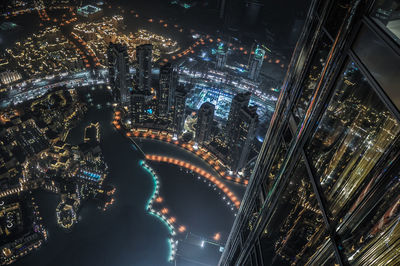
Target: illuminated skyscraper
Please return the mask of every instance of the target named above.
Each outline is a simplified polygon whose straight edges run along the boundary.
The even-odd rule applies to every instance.
[[[265,50],[262,49],[258,46],[257,46],[252,57],[250,61],[249,70],[249,78],[253,80],[257,80],[259,77],[263,62],[265,54]]]
[[[231,143],[232,136],[234,135],[234,130],[238,128],[240,116],[240,111],[243,107],[247,107],[249,105],[251,93],[249,92],[245,92],[247,93],[240,93],[235,96],[232,101],[229,114],[227,123],[224,132],[225,137],[225,141],[227,144]]]
[[[400,57],[399,32],[389,26],[399,18],[398,1],[354,1],[350,0],[332,1],[313,0],[303,30],[295,50],[264,142],[237,217],[220,261],[220,265],[400,265],[400,199],[399,195],[400,187],[400,77],[399,73]],[[381,16],[390,13],[389,18]]]
[[[126,46],[118,43],[110,43],[108,50],[108,56],[109,76],[110,84],[112,88],[115,99],[123,105],[129,105],[129,98],[130,94],[129,89],[131,85],[131,79],[129,75],[129,59]]]
[[[136,49],[136,59],[137,63],[136,76],[136,88],[140,91],[150,91],[151,85],[151,81],[152,59],[152,48],[153,48],[151,44],[142,44],[144,45],[137,46]]]
[[[217,69],[221,69],[224,68],[227,62],[228,52],[227,47],[226,47],[223,42],[219,43],[217,48],[216,55],[216,67]]]
[[[131,121],[133,125],[139,125],[143,123],[146,117],[146,97],[144,92],[134,91],[131,95],[131,100],[130,113]]]
[[[203,103],[198,111],[198,116],[197,120],[195,138],[196,142],[201,143],[208,141],[211,135],[211,133],[213,125],[214,117],[215,105],[212,104],[208,102],[204,102],[206,103]]]
[[[256,107],[248,107],[250,100],[251,93],[248,92],[244,93],[240,93],[235,96],[232,101],[227,123],[224,131],[226,147],[228,148],[227,159],[230,167],[233,171],[237,171],[245,165],[250,151],[250,146],[253,142],[256,126],[258,121],[258,117],[256,113]]]
[[[174,130],[177,134],[181,134],[183,130],[184,126],[186,109],[186,101],[188,92],[186,90],[184,86],[185,85],[179,85],[176,90],[175,92],[174,105],[174,109],[173,122]]]
[[[222,19],[226,27],[233,30],[237,30],[240,24],[241,24],[242,14],[244,6],[244,1],[240,0],[219,0],[219,15],[220,19]]]
[[[229,147],[228,160],[230,163],[231,169],[236,172],[243,168],[246,164],[248,159],[253,141],[255,137],[255,134],[258,122],[258,116],[256,112],[257,108],[256,106],[244,106],[240,108],[238,123],[236,127],[232,130],[231,139],[228,146]]]
[[[159,86],[157,95],[158,103],[158,115],[164,117],[168,116],[172,108],[174,101],[175,88],[177,84],[177,76],[173,69],[172,65],[169,63],[160,68]]]

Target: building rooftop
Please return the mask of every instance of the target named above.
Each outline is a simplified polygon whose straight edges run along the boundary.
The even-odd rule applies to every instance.
[[[86,16],[97,13],[102,11],[102,9],[98,7],[90,5],[87,5],[77,9],[78,14],[80,14],[84,16]]]

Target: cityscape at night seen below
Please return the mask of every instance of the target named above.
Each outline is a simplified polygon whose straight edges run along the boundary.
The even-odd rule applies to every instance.
[[[400,0],[31,0],[0,0],[0,265],[27,266],[333,266],[400,266]]]

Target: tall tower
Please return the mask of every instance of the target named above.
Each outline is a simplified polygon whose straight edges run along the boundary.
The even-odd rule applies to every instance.
[[[224,43],[220,42],[218,45],[216,53],[216,68],[219,69],[223,69],[225,66],[227,62],[228,52],[227,48],[225,47]]]
[[[400,77],[398,70],[400,63],[400,46],[394,28],[388,26],[397,19],[393,16],[382,18],[381,14],[392,12],[395,1],[354,1],[314,0],[294,52],[272,119],[241,205],[219,264],[224,265],[397,265],[400,261],[399,183],[400,161]]]
[[[136,76],[136,89],[140,90],[141,91],[150,91],[151,85],[151,81],[152,59],[152,48],[153,48],[151,44],[144,44],[136,47],[136,59],[137,63]]]
[[[160,68],[159,86],[157,95],[158,101],[158,116],[167,116],[172,109],[173,104],[174,100],[174,96],[177,83],[177,77],[175,73],[171,64],[169,62]]]
[[[120,102],[124,106],[129,104],[129,98],[130,94],[129,89],[131,85],[131,79],[129,75],[129,59],[126,46],[118,43],[110,43],[108,49],[108,58],[109,74],[109,78],[110,84],[112,88],[115,100]]]
[[[213,122],[215,107],[214,105],[208,102],[204,102],[201,106],[198,112],[197,124],[196,125],[195,130],[196,128],[195,138],[196,142],[200,143],[201,144],[209,140],[211,134],[213,123]]]
[[[225,141],[228,147],[231,142],[232,137],[236,133],[234,133],[238,128],[240,116],[239,117],[240,111],[243,107],[247,107],[249,105],[251,93],[249,92],[245,92],[247,93],[238,93],[233,99],[231,105],[227,123],[225,129],[224,133],[225,137],[224,136]]]
[[[253,80],[258,80],[262,66],[265,54],[265,50],[260,48],[258,45],[255,50],[251,60],[250,59],[249,72],[249,78]]]
[[[258,116],[256,112],[257,108],[256,106],[243,106],[240,110],[239,114],[238,125],[237,129],[234,129],[228,156],[228,160],[230,160],[231,169],[236,172],[243,168],[246,164],[251,150],[251,146],[254,140],[257,126],[258,124]]]
[[[140,125],[145,121],[146,117],[146,97],[145,93],[138,91],[134,90],[131,95],[130,115],[131,121],[133,125]]]
[[[184,126],[186,107],[186,101],[188,93],[183,85],[179,85],[176,90],[175,93],[174,106],[174,110],[173,121],[174,131],[178,134],[182,133]]]

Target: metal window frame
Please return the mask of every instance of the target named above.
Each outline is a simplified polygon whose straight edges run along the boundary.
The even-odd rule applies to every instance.
[[[363,69],[360,61],[352,54],[351,46],[357,38],[357,34],[362,26],[368,23],[373,23],[370,18],[364,18],[371,13],[365,13],[365,6],[355,8],[358,13],[362,12],[362,19],[358,19],[353,23],[345,35],[345,46],[340,46],[335,48],[335,58],[326,73],[321,76],[321,86],[323,89],[322,93],[318,98],[318,103],[313,108],[313,113],[310,120],[307,124],[307,130],[301,134],[300,138],[293,143],[297,152],[293,152],[291,157],[286,156],[287,164],[287,168],[284,172],[280,173],[281,177],[278,181],[281,185],[274,195],[278,198],[282,191],[282,184],[288,179],[301,153],[304,159],[309,177],[314,191],[317,196],[318,204],[323,213],[324,219],[335,253],[336,260],[342,265],[346,265],[348,263],[337,246],[341,243],[337,235],[332,228],[327,215],[326,202],[325,198],[321,192],[320,184],[313,172],[303,148],[310,140],[317,124],[326,110],[327,104],[331,100],[337,80],[341,74],[345,65],[350,59],[356,63],[360,68],[363,74],[368,80],[377,94],[383,97],[385,106],[393,108],[389,100],[386,95],[382,95],[382,89],[371,76],[366,68]],[[271,217],[271,210],[277,205],[277,199],[268,199],[270,206],[270,210],[266,210],[262,212],[261,221],[255,230],[250,233],[246,240],[242,241],[240,232],[231,232],[228,242],[228,248],[232,243],[235,249],[240,245],[241,250],[238,259],[235,263],[239,264],[246,256],[247,251],[255,245],[256,240],[259,244],[260,228],[264,229],[265,225]],[[270,159],[276,154],[277,146],[274,140],[282,134],[286,120],[291,114],[291,108],[288,104],[293,106],[294,102],[293,97],[289,97],[289,101],[282,101],[279,105],[280,110],[279,115],[284,121],[272,121],[270,127],[274,127],[268,131],[269,138],[268,142],[272,147],[267,147],[267,141],[263,144],[262,152],[266,152],[257,161],[256,167],[268,157]],[[289,87],[288,95],[294,95],[301,90],[301,83],[304,78],[304,73],[308,69],[309,59],[304,63],[300,73],[296,72],[298,65],[298,59],[304,51],[303,47],[297,53],[296,61],[290,63],[294,69],[293,73],[288,77],[283,86]],[[248,208],[253,204],[252,196],[255,192],[257,187],[262,183],[264,170],[260,172],[254,172],[243,202],[247,204]],[[241,229],[247,213],[245,208],[242,205],[238,217],[235,222],[234,229]],[[232,252],[221,257],[220,263],[229,263],[232,258]],[[333,0],[323,8],[324,11],[329,13],[332,8]],[[321,32],[325,33],[328,37],[332,38],[323,25]],[[382,28],[375,25],[374,30],[378,35]],[[318,15],[311,20],[316,19],[327,18],[327,16],[320,16]],[[393,44],[394,40],[386,36],[388,42]],[[270,161],[264,169],[270,169],[271,163]],[[299,77],[298,82],[292,80],[295,76]],[[307,53],[310,54],[313,48],[310,48]],[[370,1],[370,8],[374,1]],[[303,38],[303,44],[307,41]],[[397,108],[394,112],[398,113]],[[310,12],[315,15],[316,12]],[[394,49],[398,49],[397,45]]]

